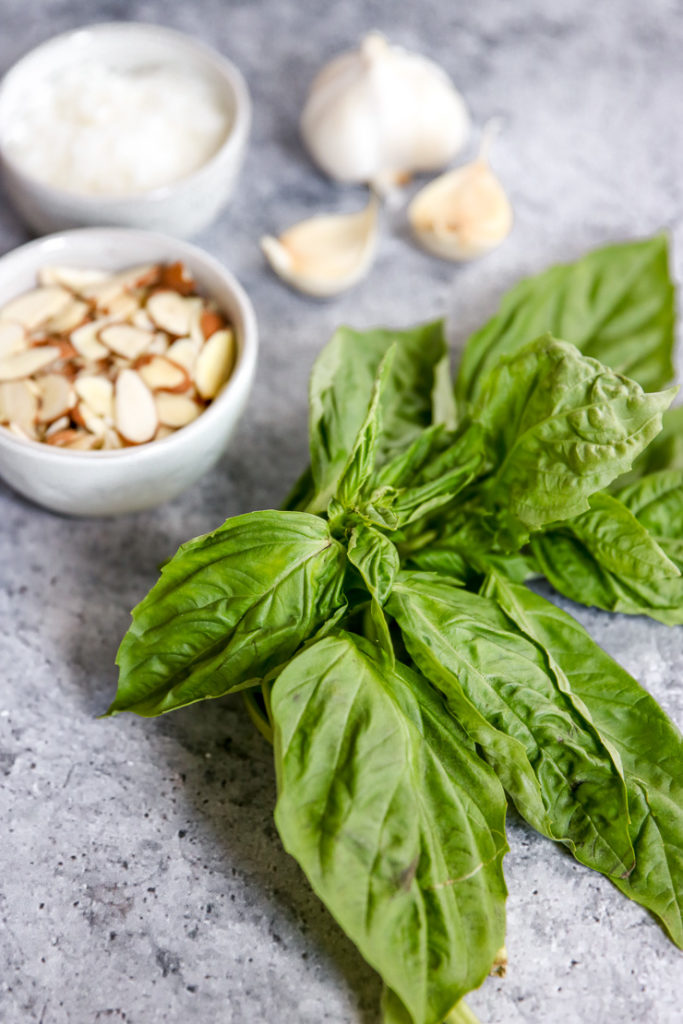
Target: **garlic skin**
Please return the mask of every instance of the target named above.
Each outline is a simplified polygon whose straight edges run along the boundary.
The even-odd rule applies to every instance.
[[[510,232],[513,222],[513,211],[507,195],[483,154],[474,161],[438,177],[419,191],[408,206],[408,218],[415,236],[423,247],[440,258],[453,261],[469,261],[484,255],[501,244]]]
[[[367,274],[375,256],[378,232],[379,204],[377,197],[373,193],[367,206],[358,213],[319,215],[300,222],[290,228],[278,237],[266,236],[261,239],[261,247],[274,272],[294,289],[318,298],[331,297],[351,287]]]
[[[390,184],[402,183],[414,173],[435,170],[447,165],[464,145],[469,135],[470,121],[464,101],[443,69],[427,58],[392,45],[380,33],[370,33],[357,49],[340,55],[323,68],[313,81],[301,118],[301,130],[304,141],[313,159],[326,174],[341,182],[371,183],[382,192]]]

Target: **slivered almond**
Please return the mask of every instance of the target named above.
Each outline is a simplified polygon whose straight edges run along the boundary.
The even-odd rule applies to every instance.
[[[109,355],[109,349],[98,340],[99,331],[110,321],[104,317],[87,323],[71,332],[70,340],[74,347],[85,359],[95,362]]]
[[[151,295],[147,303],[146,310],[157,326],[171,334],[177,336],[187,335],[193,317],[196,313],[198,301],[202,305],[202,300],[184,297],[174,291],[166,290],[160,290]]]
[[[181,338],[174,342],[168,349],[166,353],[166,357],[173,362],[181,366],[189,373],[193,373],[200,347],[195,341],[189,338]]]
[[[44,327],[47,332],[53,334],[68,333],[83,324],[86,320],[90,309],[89,304],[78,299],[72,299],[59,313],[52,317],[45,323]]]
[[[162,288],[173,290],[184,296],[192,294],[196,289],[196,284],[191,274],[182,262],[176,262],[161,268],[160,284]]]
[[[214,310],[203,310],[200,315],[199,322],[204,339],[208,339],[217,331],[222,329],[226,326],[224,318]]]
[[[115,425],[118,432],[126,441],[137,444],[152,440],[158,425],[158,415],[153,395],[136,371],[124,368],[118,376],[115,387]]]
[[[144,381],[151,390],[162,390],[170,392],[179,392],[187,390],[191,383],[189,376],[185,369],[161,356],[156,356],[144,365],[140,367],[138,372]]]
[[[25,380],[0,383],[0,422],[7,423],[11,421],[21,424],[33,425],[39,400]]]
[[[113,398],[114,388],[112,382],[107,378],[100,375],[81,375],[76,380],[74,385],[77,396],[97,415],[105,419],[113,417]]]
[[[149,316],[144,308],[138,308],[130,317],[130,321],[134,326],[150,330],[155,331],[155,325],[153,320]]]
[[[40,287],[24,293],[8,303],[0,309],[0,320],[8,320],[18,322],[28,330],[34,330],[56,315],[71,302],[71,294],[66,290],[56,285]]]
[[[123,358],[134,360],[146,351],[153,337],[150,331],[127,324],[111,324],[100,331],[99,339],[112,351]]]
[[[25,330],[21,324],[10,321],[0,321],[0,359],[21,351],[28,347],[28,342]]]
[[[63,416],[75,405],[75,398],[73,390],[68,380],[60,374],[51,373],[42,377],[36,382],[40,390],[40,405],[38,411],[37,420],[42,423],[51,423]]]
[[[202,398],[207,399],[214,398],[231,373],[234,364],[236,348],[234,335],[231,329],[224,329],[213,334],[205,344],[198,355],[194,373],[194,378],[197,389]]]
[[[38,346],[8,356],[0,360],[0,381],[18,380],[27,377],[55,361],[60,355],[59,348],[55,346]]]
[[[110,276],[107,272],[95,269],[53,266],[47,266],[40,269],[38,273],[38,280],[41,285],[60,285],[75,293],[80,293],[82,289],[102,282]]]
[[[164,426],[179,428],[184,426],[195,420],[201,411],[201,407],[191,399],[183,395],[160,391],[156,396],[156,407],[160,424]]]
[[[65,415],[51,423],[47,428],[45,432],[45,440],[54,434],[68,428],[70,421],[69,417]]]

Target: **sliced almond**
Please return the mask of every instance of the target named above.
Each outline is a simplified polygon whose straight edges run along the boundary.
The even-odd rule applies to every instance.
[[[37,434],[33,424],[20,424],[12,420],[7,427],[14,435],[26,440],[37,440]]]
[[[161,265],[157,264],[143,264],[119,272],[115,275],[118,282],[126,289],[133,289],[138,288],[151,287],[159,283],[161,279],[163,269]]]
[[[146,308],[149,315],[160,328],[175,336],[185,336],[190,329],[191,321],[197,310],[197,303],[202,306],[202,300],[184,297],[176,292],[169,290],[161,290],[154,293],[148,300]]]
[[[85,322],[89,312],[89,304],[79,299],[73,299],[55,316],[50,318],[44,325],[45,329],[48,333],[55,334],[67,333],[78,327]]]
[[[184,395],[165,392],[159,392],[156,396],[156,406],[160,425],[176,428],[182,427],[195,420],[202,410],[196,402]]]
[[[111,324],[100,331],[99,338],[110,350],[126,359],[136,359],[146,351],[153,338],[152,333],[144,329],[135,327],[129,324]]]
[[[225,328],[226,324],[224,319],[220,314],[213,310],[204,309],[200,315],[200,326],[204,339],[207,339],[217,331]]]
[[[25,380],[0,383],[0,422],[9,423],[10,421],[30,425],[34,424],[38,402],[38,398]]]
[[[108,273],[98,269],[52,266],[47,266],[40,269],[38,273],[38,280],[41,285],[60,285],[77,294],[89,286],[101,283],[111,276]]]
[[[116,450],[122,448],[123,446],[122,440],[116,430],[110,428],[106,430],[102,440],[102,448],[105,450]]]
[[[155,325],[153,320],[149,316],[144,308],[137,308],[134,313],[131,314],[130,321],[134,326],[150,330],[155,332]]]
[[[48,435],[46,433],[46,443],[59,447],[66,447],[72,442],[78,439],[86,431],[80,431],[74,428],[67,428]]]
[[[185,369],[161,356],[157,356],[138,369],[140,376],[151,390],[162,390],[172,392],[178,392],[186,390],[190,385],[190,378]]]
[[[76,431],[77,436],[65,445],[71,450],[93,450],[102,446],[102,439],[101,435],[96,435],[83,431]]]
[[[101,375],[90,375],[82,374],[75,380],[74,387],[77,395],[96,415],[106,419],[113,416],[113,398],[114,388],[112,382],[107,378]]]
[[[158,425],[158,413],[152,393],[136,371],[129,369],[123,369],[117,379],[115,389],[115,426],[121,436],[130,443],[143,443],[153,438]]]
[[[196,289],[196,284],[191,274],[185,265],[181,262],[177,262],[162,267],[160,282],[162,288],[171,289],[185,296],[192,294]]]
[[[84,286],[79,293],[82,298],[89,300],[94,303],[103,310],[108,309],[109,305],[125,292],[125,287],[117,275],[109,274],[104,278],[91,284]]]
[[[160,440],[165,438],[175,433],[175,429],[164,425],[160,425],[157,430],[154,440]]]
[[[12,355],[25,349],[28,347],[28,341],[25,330],[21,324],[10,321],[0,321],[0,358]]]
[[[109,349],[97,339],[101,329],[110,322],[105,317],[85,324],[70,333],[70,341],[76,349],[86,360],[94,362],[109,356]]]
[[[108,306],[108,315],[114,319],[119,320],[125,320],[131,317],[135,313],[140,311],[140,304],[136,298],[130,293],[124,292],[115,298]]]
[[[45,432],[45,438],[46,440],[54,434],[68,428],[70,421],[69,417],[65,415],[51,423],[47,428]]]
[[[37,416],[38,421],[42,423],[50,423],[64,416],[75,404],[74,392],[68,380],[60,374],[52,373],[39,378],[36,382],[40,390],[40,404]]]
[[[167,358],[173,362],[181,366],[191,374],[193,373],[195,364],[201,347],[192,339],[188,338],[181,338],[174,342],[168,349],[166,353]]]
[[[231,329],[226,328],[213,334],[205,344],[198,355],[194,373],[195,384],[200,395],[205,399],[210,399],[214,398],[231,373],[235,360],[236,348],[234,335]]]
[[[15,353],[0,360],[0,381],[18,380],[27,377],[55,361],[60,355],[59,347],[54,346],[39,346]]]
[[[86,402],[81,401],[72,414],[72,418],[81,425],[91,434],[97,437],[103,437],[107,429],[108,425],[103,418],[99,416],[90,408]]]
[[[156,331],[153,338],[148,347],[148,353],[156,355],[163,355],[168,351],[170,343],[168,336],[164,331]]]
[[[24,293],[11,301],[0,309],[0,320],[8,320],[18,322],[30,331],[34,330],[56,315],[71,302],[71,294],[66,290],[58,286],[50,286],[40,287]]]

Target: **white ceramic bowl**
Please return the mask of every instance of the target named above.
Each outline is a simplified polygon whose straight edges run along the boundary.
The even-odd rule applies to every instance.
[[[30,51],[11,68],[0,84],[0,162],[8,195],[25,222],[39,234],[85,225],[109,224],[163,231],[183,237],[192,236],[212,222],[230,197],[244,156],[251,120],[251,105],[248,90],[240,72],[230,61],[200,42],[174,30],[146,24],[116,23],[91,26],[58,36]],[[171,185],[127,196],[110,198],[75,193],[45,184],[26,174],[7,152],[2,140],[13,117],[21,115],[22,96],[25,90],[80,62],[102,62],[105,66],[118,70],[175,63],[211,81],[223,99],[232,124],[223,143],[214,156],[196,172]]]
[[[55,235],[28,243],[0,258],[0,306],[15,296],[35,286],[38,268],[49,264],[117,269],[148,262],[183,261],[197,280],[201,292],[214,299],[232,322],[239,347],[235,369],[217,397],[196,420],[164,439],[121,450],[85,452],[65,450],[13,436],[6,428],[0,428],[0,475],[12,487],[35,502],[60,513],[87,516],[115,515],[149,508],[177,496],[214,466],[225,450],[248,397],[255,372],[258,343],[256,320],[250,300],[236,280],[220,263],[195,246],[160,234],[122,228],[88,228]]]

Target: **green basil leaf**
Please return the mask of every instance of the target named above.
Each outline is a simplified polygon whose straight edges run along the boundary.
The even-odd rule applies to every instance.
[[[344,508],[352,508],[359,499],[364,486],[374,473],[378,441],[381,431],[382,415],[380,405],[387,383],[396,350],[395,343],[389,349],[379,365],[373,385],[370,401],[365,418],[358,432],[339,480],[335,497]]]
[[[504,832],[505,798],[499,783],[427,682],[399,663],[392,671],[361,638],[342,633],[306,648],[286,667],[273,686],[271,708],[274,721],[278,798],[274,819],[285,847],[298,861],[319,897],[408,1011],[414,1024],[439,1024],[463,994],[482,983],[503,941],[505,888],[500,862],[507,848]]]
[[[412,1024],[412,1018],[394,992],[385,986],[382,995],[382,1008],[383,1024]],[[442,1024],[480,1024],[479,1020],[463,1000],[460,1000],[444,1020]]]
[[[360,523],[352,529],[347,549],[348,560],[357,568],[371,595],[376,598],[380,605],[384,604],[391,591],[395,577],[399,570],[399,555],[395,546],[387,536],[371,526]]]
[[[616,492],[616,497],[654,537],[675,539],[683,534],[683,466],[678,468],[649,473],[636,483],[620,489]]]
[[[660,541],[621,499],[606,494],[597,494],[590,498],[590,510],[556,530],[534,535],[531,542],[532,550],[541,570],[556,590],[577,603],[628,614],[644,614],[671,625],[683,624],[683,577],[677,562],[668,556],[665,540]],[[661,481],[662,489],[651,490],[649,476],[623,494],[631,497],[636,506],[648,500],[652,516],[656,518],[657,498],[661,500],[660,514],[665,519],[672,515],[667,498],[678,503],[673,515],[680,531],[683,520],[683,473],[674,472],[676,486],[671,489],[671,480]],[[648,499],[643,496],[649,490]]]
[[[163,568],[159,581],[133,612],[133,621],[121,644],[117,657],[120,673],[116,697],[108,712],[130,711],[151,716],[243,688],[290,658],[297,648],[344,605],[342,587],[345,564],[344,548],[331,537],[327,524],[316,516],[292,512],[262,511],[233,518],[213,532],[186,543]]]
[[[542,651],[513,627],[494,601],[453,586],[435,576],[417,573],[400,573],[386,608],[400,627],[407,650],[423,674],[443,692],[454,715],[480,747],[522,815],[541,833],[568,845],[580,861],[610,875],[625,875],[633,868],[633,851],[628,832],[626,790],[609,752],[569,699],[558,687]]]
[[[614,489],[619,491],[647,474],[668,470],[683,470],[683,404],[665,411],[662,417],[662,430],[635,461],[631,472],[615,481]]]
[[[417,438],[422,429],[432,424],[433,411],[432,392],[434,387],[436,368],[447,350],[441,320],[405,331],[389,330],[356,331],[349,328],[340,328],[317,359],[310,380],[310,412],[309,423],[312,473],[318,495],[312,499],[309,511],[323,511],[334,493],[366,414],[380,362],[395,342],[396,350],[382,401],[382,429],[377,441],[377,463],[378,467]]]
[[[491,590],[505,611],[523,632],[547,651],[557,673],[565,678],[566,685],[587,709],[595,728],[621,761],[629,796],[630,833],[636,856],[636,867],[626,879],[611,878],[625,894],[658,916],[676,944],[683,947],[683,739],[679,731],[654,700],[633,678],[602,650],[573,618],[525,587],[496,579]]]
[[[661,414],[673,398],[673,391],[646,395],[638,384],[581,355],[575,347],[548,337],[529,344],[510,359],[503,360],[488,376],[469,416],[485,430],[496,469],[483,487],[481,501],[500,522],[514,528],[514,519],[522,525],[517,544],[524,540],[524,530],[535,531],[551,522],[571,518],[588,509],[588,495],[600,490],[626,469],[661,428]]]
[[[675,295],[668,264],[668,239],[662,234],[648,240],[608,246],[591,252],[574,263],[555,266],[536,276],[522,281],[504,296],[497,314],[470,338],[465,348],[456,383],[456,397],[459,405],[477,398],[487,373],[504,357],[513,354],[533,338],[547,332],[574,344],[587,355],[598,359],[614,370],[634,379],[647,390],[664,388],[674,376],[672,354],[674,349]]]

